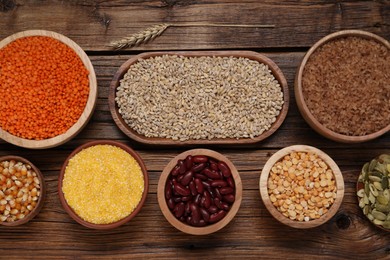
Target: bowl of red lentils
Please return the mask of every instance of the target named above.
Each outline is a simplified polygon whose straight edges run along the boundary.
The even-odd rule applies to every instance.
[[[3,100],[8,100],[0,105],[0,138],[17,146],[34,149],[42,149],[57,146],[68,141],[78,134],[87,123],[92,115],[97,97],[97,85],[95,72],[90,60],[83,50],[75,42],[63,35],[51,31],[39,30],[30,30],[14,34],[0,41],[0,86],[0,94]]]
[[[163,214],[169,223],[177,229],[185,233],[195,235],[204,235],[213,233],[225,227],[235,216],[241,204],[242,196],[242,184],[238,171],[230,160],[220,153],[207,149],[192,149],[178,155],[170,161],[164,169],[159,179],[157,191],[158,203]]]
[[[298,69],[295,80],[295,96],[298,107],[304,119],[315,131],[327,138],[338,142],[349,143],[356,143],[368,141],[387,133],[390,129],[390,79],[389,75],[390,67],[390,43],[377,35],[368,32],[357,30],[346,30],[333,33],[321,39],[311,47],[304,57]]]
[[[149,180],[147,171],[142,159],[136,152],[126,145],[119,142],[108,140],[101,140],[99,141],[93,141],[80,146],[71,153],[64,163],[59,177],[58,190],[61,203],[66,212],[78,223],[89,228],[96,229],[110,229],[118,227],[128,222],[138,214],[142,207],[147,197]]]
[[[25,158],[17,156],[4,156],[0,158],[0,225],[9,226],[15,226],[25,224],[36,216],[43,206],[46,190],[45,182],[42,174],[38,168]]]
[[[264,166],[260,178],[259,185],[261,198],[264,204],[272,216],[282,223],[291,227],[304,229],[316,227],[325,223],[331,219],[337,212],[343,199],[344,193],[344,183],[342,174],[339,168],[332,158],[322,151],[314,147],[303,145],[293,145],[280,150],[271,156]]]

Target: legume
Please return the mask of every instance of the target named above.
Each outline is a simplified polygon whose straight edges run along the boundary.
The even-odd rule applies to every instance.
[[[225,162],[215,160],[207,156],[199,155],[193,156],[189,155],[183,160],[179,160],[177,164],[171,171],[165,186],[165,197],[169,208],[175,217],[182,222],[192,226],[206,226],[217,222],[224,218],[231,207],[235,200],[235,186],[233,177],[230,169]]]
[[[41,192],[40,188],[41,188],[39,179],[36,172],[32,168],[30,165],[14,160],[8,160],[0,162],[0,222],[11,222],[23,219],[36,207]]]
[[[294,152],[285,156],[271,168],[270,174],[268,180],[268,192],[270,199],[273,204],[284,216],[293,220],[302,221],[307,221],[319,218],[326,213],[334,202],[336,195],[337,189],[333,172],[325,162],[317,154],[302,152]]]
[[[171,55],[165,55],[146,59],[140,59],[129,68],[117,89],[116,98],[120,113],[126,123],[138,133],[148,137],[160,137],[183,141],[191,139],[235,138],[253,138],[260,135],[271,127],[283,106],[283,93],[279,84],[267,66],[256,61],[245,58],[225,57],[187,57]]]
[[[75,212],[80,217],[88,222],[96,224],[109,224],[120,220],[131,214],[140,202],[144,189],[144,177],[139,164],[132,156],[122,149],[118,147],[110,145],[95,145],[82,150],[70,159],[64,174],[62,190],[67,203]]]
[[[38,36],[30,36],[15,40],[0,50],[0,97],[5,102],[0,102],[0,127],[11,134],[26,139],[40,140],[50,138],[65,133],[78,120],[84,109],[89,95],[89,87],[88,72],[81,60],[73,50],[63,43],[50,37]]]

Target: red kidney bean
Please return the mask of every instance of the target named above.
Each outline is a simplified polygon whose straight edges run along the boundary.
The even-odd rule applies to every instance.
[[[201,194],[197,194],[194,200],[193,201],[195,204],[200,205],[202,195],[201,197]]]
[[[189,184],[193,177],[193,172],[190,170],[187,172],[183,175],[182,175],[183,177],[180,182],[183,186],[187,186]]]
[[[218,208],[222,210],[223,208],[222,204],[219,198],[214,198],[214,203]]]
[[[185,212],[189,214],[191,211],[190,212],[190,207],[191,201],[187,201],[189,202],[186,202],[185,208]]]
[[[188,155],[185,159],[185,165],[187,170],[191,169],[193,164],[193,157],[190,155]]]
[[[232,187],[223,187],[219,189],[219,192],[223,195],[232,194],[234,191]]]
[[[199,223],[200,217],[201,217],[200,214],[199,208],[196,204],[192,203],[191,205],[190,203],[190,209],[192,213],[192,222],[195,224]]]
[[[186,202],[191,200],[193,198],[190,196],[183,196],[182,198],[181,196],[181,201]]]
[[[185,222],[186,219],[185,216],[182,216],[178,219],[182,222]]]
[[[196,163],[205,163],[209,161],[207,160],[209,160],[207,156],[201,155],[197,155],[193,157],[193,162]]]
[[[172,197],[173,201],[176,203],[180,202],[181,201],[181,197],[175,196],[176,197]]]
[[[173,176],[177,176],[179,173],[179,168],[181,168],[177,165],[172,169],[171,174]]]
[[[179,160],[177,165],[179,166],[179,174],[184,174],[186,172],[186,168],[185,164],[183,160]]]
[[[217,206],[213,205],[211,206],[207,209],[210,214],[212,214],[218,212],[218,210],[219,210]]]
[[[202,180],[207,180],[208,178],[208,177],[200,173],[198,173],[194,175],[194,177],[199,179]]]
[[[192,195],[194,196],[198,195],[199,192],[197,190],[196,185],[194,181],[191,181],[189,184],[189,188],[191,192]]]
[[[214,180],[211,182],[211,186],[214,187],[225,187],[229,184],[225,181],[223,180]]]
[[[202,208],[199,209],[201,214],[204,221],[209,222],[210,215],[208,211],[206,209]]]
[[[192,217],[191,216],[187,216],[186,221],[187,224],[189,225],[193,225],[192,222]]]
[[[196,191],[201,194],[203,193],[204,189],[204,188],[203,184],[201,180],[197,178],[196,179],[195,177],[194,182],[196,189]]]
[[[235,201],[235,195],[233,194],[227,194],[229,195],[224,195],[223,198],[223,200],[231,204]]]
[[[201,218],[196,226],[201,227],[206,226],[207,223],[202,219]]]
[[[210,170],[209,168],[206,168],[201,172],[205,175],[211,179],[220,179],[221,177],[218,173],[218,172]]]
[[[218,188],[214,188],[213,190],[214,196],[220,199],[221,200],[222,200],[222,196]]]
[[[168,180],[166,184],[165,191],[165,195],[166,199],[168,199],[169,200],[172,196],[173,191],[172,188],[172,181],[170,180]]]
[[[180,174],[182,175],[177,176],[176,180],[178,180],[176,181],[180,183],[184,176],[185,175]]]
[[[173,212],[175,213],[175,217],[178,218],[179,218],[183,215],[185,208],[185,204],[182,202],[179,203],[174,207]]]
[[[220,220],[224,217],[225,217],[226,213],[224,210],[222,210],[218,211],[218,212],[211,215],[209,221],[212,223],[218,222]]]
[[[231,175],[230,177],[229,177],[226,179],[229,186],[233,188],[235,187],[234,181]]]
[[[217,162],[213,161],[210,160],[210,169],[215,170],[213,171],[218,171],[219,170],[218,167]]]
[[[199,172],[201,171],[207,166],[206,163],[200,163],[198,164],[193,166],[192,169],[194,172]]]
[[[230,207],[230,205],[225,202],[222,202],[223,211],[224,209],[226,212],[229,211]]]
[[[170,209],[173,210],[175,206],[175,202],[174,202],[173,198],[171,198],[167,200],[167,204]]]
[[[190,190],[178,183],[177,182],[174,186],[174,190],[180,195],[185,196],[189,196],[190,194]]]
[[[208,183],[210,182],[204,181],[202,181],[203,187],[207,189],[208,189],[212,186]]]
[[[231,171],[230,169],[225,162],[219,161],[218,163],[218,167],[219,169],[222,173],[225,178],[227,178],[231,176]]]
[[[203,194],[204,199],[205,197],[203,205],[206,209],[210,207],[211,205],[211,196],[209,192],[208,191],[204,191]]]

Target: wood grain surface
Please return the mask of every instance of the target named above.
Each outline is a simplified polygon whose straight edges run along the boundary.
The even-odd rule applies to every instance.
[[[303,259],[390,259],[390,233],[373,226],[365,217],[358,206],[355,187],[359,172],[364,163],[382,153],[390,153],[390,133],[368,142],[357,144],[342,144],[324,138],[309,127],[298,111],[292,86],[297,68],[305,53],[314,43],[327,34],[343,29],[360,29],[375,33],[390,41],[390,1],[294,1],[216,0],[206,1],[188,0],[142,1],[46,1],[16,0],[16,5],[4,5],[4,0],[0,4],[0,40],[16,32],[31,29],[44,29],[61,33],[78,43],[87,53],[95,69],[98,83],[98,98],[95,111],[87,126],[72,140],[56,148],[33,150],[18,147],[0,140],[0,156],[12,154],[25,157],[38,167],[46,178],[47,196],[41,212],[27,224],[16,227],[0,226],[0,258],[10,259],[41,258],[69,259],[134,258],[141,259],[208,258]],[[255,144],[223,146],[215,145],[204,147],[220,152],[232,161],[237,168],[241,177],[243,190],[241,206],[235,217],[226,227],[211,235],[195,236],[180,232],[168,223],[161,212],[157,200],[157,184],[162,170],[170,160],[183,151],[200,146],[195,145],[184,147],[144,145],[129,139],[115,124],[110,114],[108,102],[109,86],[113,76],[123,62],[141,52],[159,50],[222,50],[241,49],[256,51],[272,59],[282,70],[290,87],[290,106],[286,119],[278,130],[266,140]],[[67,157],[76,147],[89,141],[107,139],[123,142],[137,151],[144,160],[150,179],[148,195],[144,206],[137,216],[127,224],[112,230],[92,230],[78,224],[65,212],[60,203],[57,190],[58,178],[61,167]],[[344,199],[336,215],[327,223],[315,228],[303,230],[288,227],[280,223],[269,214],[259,195],[259,179],[262,168],[271,155],[283,147],[296,144],[312,145],[326,152],[340,167],[345,183]],[[274,29],[188,27],[170,28],[152,42],[129,50],[111,51],[106,45],[111,41],[136,32],[150,25],[166,22],[200,22],[243,24],[276,24]]]

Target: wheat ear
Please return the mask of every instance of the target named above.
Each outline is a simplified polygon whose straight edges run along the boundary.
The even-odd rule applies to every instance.
[[[205,23],[184,23],[172,24],[164,23],[162,24],[155,25],[144,30],[134,34],[128,37],[126,37],[117,41],[112,41],[109,46],[115,49],[120,49],[130,47],[137,46],[143,43],[146,43],[151,40],[162,34],[168,27],[196,27],[194,26],[203,27],[232,27],[255,28],[274,28],[276,25],[258,25],[236,24],[227,24]]]

